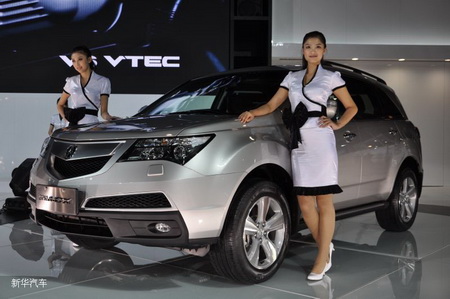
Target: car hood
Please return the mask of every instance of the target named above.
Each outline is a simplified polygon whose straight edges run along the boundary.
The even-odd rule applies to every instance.
[[[238,117],[231,115],[212,115],[190,114],[175,114],[171,115],[160,115],[145,117],[131,118],[114,121],[102,122],[61,129],[54,132],[52,137],[60,140],[81,141],[104,140],[116,140],[170,136],[176,136],[185,131],[186,134],[198,134],[226,129],[233,129],[234,126],[239,126],[241,122],[235,121]],[[229,122],[225,128],[223,122]]]

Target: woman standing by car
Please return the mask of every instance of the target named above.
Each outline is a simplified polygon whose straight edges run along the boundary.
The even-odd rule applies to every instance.
[[[238,117],[244,124],[259,116],[269,114],[277,108],[289,97],[293,114],[291,118],[291,159],[294,187],[303,217],[318,247],[318,253],[311,272],[308,276],[308,280],[321,280],[326,272],[332,267],[331,256],[335,246],[331,243],[335,227],[335,212],[332,199],[333,194],[343,192],[338,183],[338,162],[334,131],[343,127],[352,119],[357,112],[357,108],[346,87],[339,72],[333,72],[323,69],[321,63],[326,52],[326,38],[321,32],[313,31],[305,35],[302,43],[303,69],[297,72],[290,72],[284,79],[275,95],[265,104],[253,110],[244,112]],[[345,112],[338,121],[334,121],[326,116],[326,107],[328,98],[332,93],[339,99],[345,108]]]
[[[103,119],[107,121],[117,119],[117,117],[111,116],[108,112],[108,101],[111,90],[111,84],[109,79],[94,72],[95,65],[92,59],[91,51],[86,46],[79,46],[72,49],[71,59],[73,66],[79,75],[67,78],[60,99],[57,104],[57,109],[59,114],[72,125],[98,122],[98,114],[99,110]],[[63,107],[67,104],[68,108]]]

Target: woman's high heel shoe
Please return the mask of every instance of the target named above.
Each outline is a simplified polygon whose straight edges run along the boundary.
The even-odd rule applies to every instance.
[[[325,272],[329,271],[332,266],[332,254],[335,249],[334,248],[334,244],[332,243],[330,243],[329,250],[329,260],[326,264],[324,271]]]
[[[323,272],[319,274],[311,272],[307,277],[308,280],[315,281],[322,280],[324,276],[325,272],[324,270]]]
[[[330,243],[329,248],[329,260],[326,264],[324,269],[322,273],[317,273],[311,272],[306,279],[316,281],[324,279],[323,278],[325,273],[331,268],[332,264],[332,253],[335,249],[334,248],[334,244],[332,243]]]

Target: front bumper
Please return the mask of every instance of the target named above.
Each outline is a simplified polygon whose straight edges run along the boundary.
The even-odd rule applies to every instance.
[[[106,212],[102,213],[94,212],[81,212],[77,216],[57,214],[33,208],[32,218],[36,222],[49,228],[60,231],[66,234],[73,234],[101,238],[113,238],[117,241],[122,242],[135,243],[152,246],[170,246],[189,247],[206,243],[213,243],[213,240],[189,240],[189,234],[186,226],[179,212],[145,213],[122,213]],[[164,223],[170,225],[171,229],[169,232],[163,233],[156,230],[155,227],[158,223]],[[33,206],[34,201],[30,198],[28,200]]]
[[[158,163],[141,161],[137,162],[115,163],[108,170],[85,176],[63,180],[58,180],[48,173],[43,159],[39,159],[31,172],[31,186],[28,199],[32,209],[32,216],[35,222],[64,233],[105,238],[114,238],[118,241],[156,246],[191,246],[211,243],[219,237],[229,205],[236,188],[245,173],[236,173],[206,176],[175,163],[162,161]],[[77,203],[78,207],[75,215],[49,209],[44,210],[36,208],[39,195],[35,193],[37,185],[71,188],[78,190]],[[104,206],[99,199],[123,197],[127,199],[141,194],[162,194],[168,202],[160,207],[150,206],[143,207],[114,205]],[[161,233],[154,230],[155,223],[166,222],[172,227],[170,233]]]

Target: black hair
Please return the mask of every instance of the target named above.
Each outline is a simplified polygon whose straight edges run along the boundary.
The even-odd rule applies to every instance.
[[[79,53],[83,54],[87,56],[87,58],[92,57],[92,54],[90,50],[87,46],[81,45],[82,46],[77,46],[73,48],[71,54],[75,53]],[[95,68],[95,64],[93,60],[91,60],[91,61],[89,64],[91,69],[93,69]]]
[[[323,33],[322,33],[318,31],[313,31],[306,34],[305,35],[302,42],[302,47],[303,49],[304,45],[308,39],[313,38],[317,38],[321,41],[320,42],[324,44],[324,48],[328,47],[327,46],[326,43],[326,39]],[[307,65],[307,62],[303,54],[302,57],[302,69],[306,69]],[[323,57],[322,58],[322,59],[321,63],[323,61]]]

